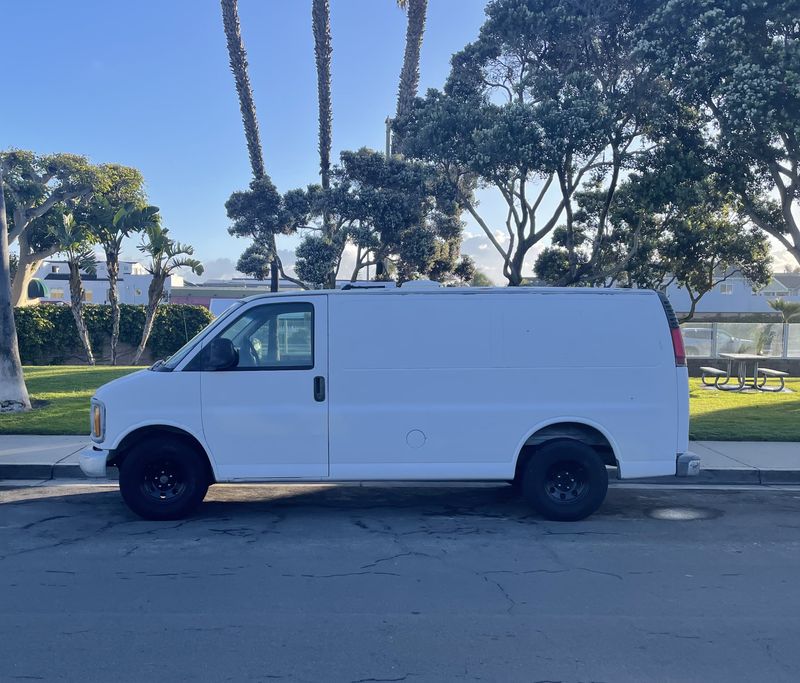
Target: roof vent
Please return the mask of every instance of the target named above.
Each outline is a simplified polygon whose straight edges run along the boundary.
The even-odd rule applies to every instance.
[[[420,279],[418,280],[411,280],[403,283],[400,287],[404,290],[425,290],[438,289],[442,287],[441,283],[435,281],[424,279]]]

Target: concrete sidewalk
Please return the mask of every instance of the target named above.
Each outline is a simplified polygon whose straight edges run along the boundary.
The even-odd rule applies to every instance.
[[[704,441],[690,443],[691,450],[701,457],[701,474],[691,478],[662,477],[645,480],[654,483],[677,483],[694,484],[703,483],[726,484],[800,484],[800,442],[733,442]],[[91,443],[88,437],[72,436],[0,436],[0,479],[47,480],[69,478],[85,478],[78,464],[78,455],[81,449]]]

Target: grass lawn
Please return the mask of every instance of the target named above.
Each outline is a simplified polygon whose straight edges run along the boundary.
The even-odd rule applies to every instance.
[[[131,372],[138,368],[99,366],[30,366],[24,368],[27,385],[32,402],[47,401],[44,406],[23,414],[0,414],[0,434],[68,434],[81,435],[89,433],[89,401],[96,389],[101,385]]]
[[[787,380],[787,386],[794,392],[777,394],[724,392],[703,388],[699,378],[692,378],[690,382],[691,438],[697,440],[800,441],[800,379]],[[0,415],[0,434],[88,434],[89,399],[98,386],[137,369],[129,367],[37,366],[24,368],[28,387],[33,401],[48,401],[43,407],[21,415]]]
[[[699,378],[690,378],[690,438],[695,440],[774,441],[800,441],[800,378],[788,379],[786,385],[793,393],[778,393],[750,392],[746,393],[728,392],[704,388]]]

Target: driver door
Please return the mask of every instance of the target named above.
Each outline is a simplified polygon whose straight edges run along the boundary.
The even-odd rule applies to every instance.
[[[201,369],[201,398],[204,435],[222,480],[315,479],[328,477],[327,322],[327,296],[273,300],[268,303],[256,301],[247,306],[215,337],[229,339],[239,354],[235,366],[217,370]]]

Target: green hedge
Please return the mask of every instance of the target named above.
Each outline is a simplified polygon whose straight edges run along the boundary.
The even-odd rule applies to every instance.
[[[21,359],[24,364],[59,364],[66,360],[84,356],[71,310],[69,306],[43,304],[14,309]],[[174,304],[165,304],[159,306],[147,347],[153,358],[164,358],[172,354],[210,322],[214,318],[205,307]],[[109,305],[85,305],[85,317],[95,356],[99,359],[110,345],[111,323],[111,310]],[[140,341],[145,318],[145,306],[122,304],[121,308],[120,327],[120,341],[135,347]]]

